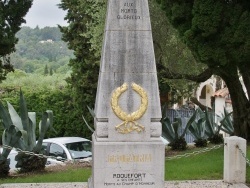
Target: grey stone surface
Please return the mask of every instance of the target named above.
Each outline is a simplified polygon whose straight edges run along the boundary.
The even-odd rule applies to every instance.
[[[106,22],[105,36],[103,45],[101,63],[96,101],[95,112],[96,116],[95,123],[96,134],[100,141],[150,141],[150,137],[159,137],[161,134],[161,124],[155,122],[160,122],[161,116],[160,102],[154,52],[149,13],[147,0],[109,0]],[[147,92],[149,100],[148,108],[144,116],[137,122],[145,127],[145,131],[139,134],[137,133],[132,133],[128,135],[122,135],[113,128],[122,121],[115,115],[110,106],[111,96],[114,90],[119,87],[126,82],[130,87],[133,82],[139,85]],[[131,113],[137,110],[140,105],[140,96],[129,87],[128,91],[122,94],[119,100],[121,108],[127,113]],[[129,19],[119,19],[124,16]]]
[[[245,159],[239,151],[239,147],[246,156],[246,140],[240,137],[234,136],[230,136],[232,137],[225,137],[224,154],[224,174],[223,172],[224,177],[223,178],[225,182],[232,183],[242,183],[246,181],[246,161]]]
[[[223,181],[219,180],[209,180],[211,181],[206,180],[206,181],[201,180],[199,181],[169,181],[165,182],[165,188],[247,188],[249,187],[242,183],[234,184],[224,183]],[[86,182],[77,182],[75,183],[32,183],[12,184],[0,184],[0,188],[48,188],[88,188],[88,186]]]
[[[96,108],[96,131],[98,137],[108,137],[107,141],[150,141],[151,136],[161,136],[161,124],[156,122],[159,122],[161,118],[161,113],[160,109],[158,105],[160,106],[159,102],[158,84],[153,83],[157,83],[157,79],[156,74],[151,73],[139,74],[128,73],[120,74],[116,73],[112,74],[108,73],[102,73],[101,76],[99,90],[102,90],[101,94],[98,94],[96,101],[98,105]],[[111,95],[114,89],[121,86],[125,82],[130,83],[134,82],[144,88],[148,95],[148,107],[146,113],[137,122],[145,127],[145,132],[139,134],[135,132],[128,134],[124,135],[117,132],[114,127],[122,122],[114,113],[110,107]],[[141,103],[140,96],[136,92],[131,89],[130,85],[128,91],[122,94],[119,100],[120,106],[125,112],[130,113],[136,111],[139,107]],[[113,79],[109,78],[113,76]],[[149,129],[152,127],[153,130]],[[105,125],[106,129],[103,127]],[[151,126],[152,121],[153,125]],[[125,80],[123,79],[125,76]]]
[[[89,187],[104,187],[115,188],[119,187],[122,188],[126,187],[143,188],[148,188],[152,187],[163,188],[164,186],[164,172],[161,170],[164,166],[164,162],[165,154],[164,149],[165,147],[160,139],[156,140],[153,142],[97,142],[95,137],[93,136],[92,140],[94,148],[92,148],[93,158],[92,156],[93,161],[92,168],[93,173],[90,182],[93,185]]]
[[[101,65],[101,72],[130,73],[156,73],[156,68],[154,62],[154,51],[153,47],[151,31],[106,31],[104,45],[103,47],[104,49]]]
[[[89,188],[101,188],[105,187],[114,188],[164,188],[164,150],[165,146],[160,138],[161,134],[161,111],[158,84],[154,52],[148,4],[148,0],[109,0],[104,38],[98,84],[95,107],[95,131],[92,138],[92,151],[93,155],[92,176],[89,180],[88,185]],[[128,86],[124,91],[120,88],[124,83]],[[136,83],[136,88],[132,88],[133,83]],[[123,127],[120,131],[116,127]]]
[[[108,8],[107,15],[106,30],[151,30],[150,19],[148,5],[146,0],[126,0],[128,1],[122,0],[110,0],[110,2]]]

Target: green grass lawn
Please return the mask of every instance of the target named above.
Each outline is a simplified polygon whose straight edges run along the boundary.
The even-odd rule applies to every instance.
[[[204,153],[196,155],[195,155],[185,158],[176,159],[168,161],[165,162],[165,180],[213,180],[222,179],[223,177],[223,148],[219,148],[219,149],[214,150]]]
[[[165,162],[165,181],[174,180],[219,180],[223,179],[223,146],[221,148],[185,158],[176,159]],[[91,174],[91,168],[79,168],[77,169],[73,168],[69,168],[65,171],[57,172],[47,172],[40,174],[32,174],[23,176],[11,177],[3,179],[0,179],[0,184],[7,183],[30,183],[53,182],[87,182],[87,181]],[[250,183],[250,167],[247,165],[247,183]],[[248,147],[247,156],[250,156],[250,147]],[[184,152],[185,153],[194,151],[193,150],[189,150]],[[199,148],[195,150],[200,150]]]
[[[6,179],[0,179],[0,184],[7,183],[35,183],[54,182],[87,182],[87,181],[91,174],[91,169],[89,168],[83,168],[79,169],[68,169],[67,171],[48,173],[37,174],[25,175],[23,178],[22,176],[5,178]]]

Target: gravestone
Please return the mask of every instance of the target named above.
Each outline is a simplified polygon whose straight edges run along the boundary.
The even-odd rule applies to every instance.
[[[164,161],[165,147],[161,140],[161,112],[157,76],[154,53],[148,4],[148,0],[109,0],[108,5],[104,38],[95,107],[95,131],[92,137],[92,151],[93,155],[92,176],[89,180],[88,185],[89,188],[164,188]]]

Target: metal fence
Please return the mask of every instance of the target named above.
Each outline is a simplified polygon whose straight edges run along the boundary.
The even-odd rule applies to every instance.
[[[179,134],[182,134],[189,119],[193,114],[195,110],[189,109],[176,109],[178,110],[172,109],[168,109],[166,112],[167,117],[169,118],[171,123],[173,122],[174,118],[180,117],[182,121],[182,127],[179,131]],[[187,131],[186,136],[185,134],[185,139],[187,143],[192,143],[194,140],[193,136]]]

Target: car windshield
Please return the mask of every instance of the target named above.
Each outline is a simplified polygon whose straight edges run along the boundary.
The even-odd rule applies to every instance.
[[[92,156],[91,149],[91,142],[89,141],[82,141],[80,142],[69,143],[65,144],[65,145],[69,151],[73,159],[81,159],[85,158],[90,157]]]

